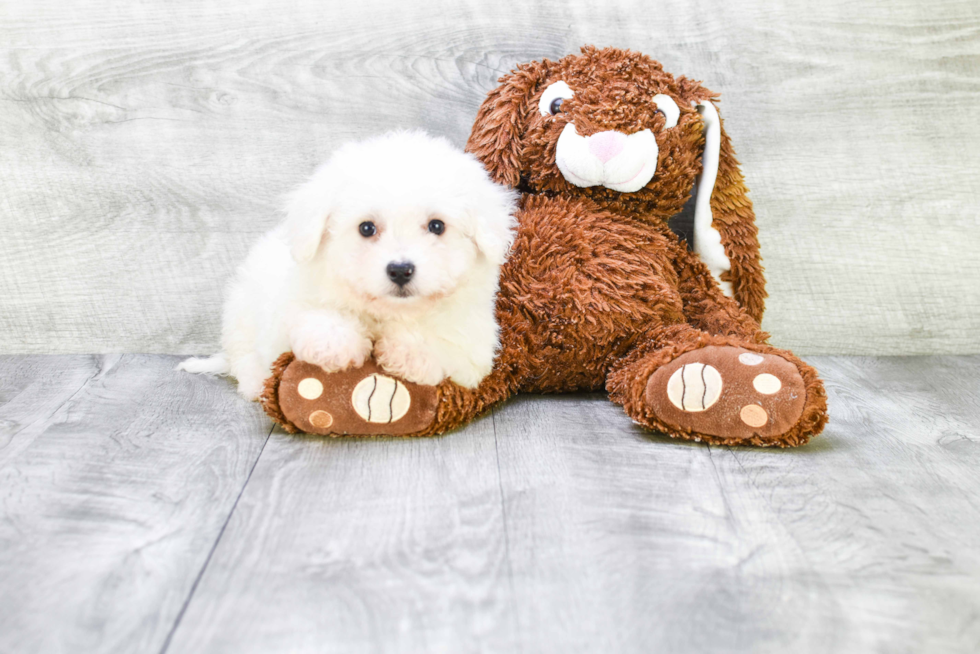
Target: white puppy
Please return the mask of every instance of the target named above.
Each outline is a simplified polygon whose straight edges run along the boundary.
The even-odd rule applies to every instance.
[[[418,132],[395,132],[343,146],[291,196],[284,223],[260,239],[250,252],[230,286],[223,314],[222,353],[208,359],[187,359],[178,367],[192,372],[229,373],[238,379],[240,394],[256,400],[277,356],[291,349],[298,358],[334,372],[362,365],[373,353],[381,368],[410,381],[433,386],[446,378],[472,389],[490,372],[499,340],[494,311],[499,272],[514,237],[516,193],[492,182],[476,158],[453,147],[448,141]]]

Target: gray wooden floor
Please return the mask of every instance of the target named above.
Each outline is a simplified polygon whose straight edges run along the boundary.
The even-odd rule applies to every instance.
[[[257,407],[237,398],[229,381],[173,373],[174,356],[10,356],[0,358],[0,647],[2,652],[759,652],[977,652],[980,639],[980,357],[904,358],[815,357],[830,391],[832,421],[824,436],[795,451],[713,447],[677,442],[641,431],[601,395],[519,398],[458,433],[443,438],[339,440],[290,436],[273,429]]]

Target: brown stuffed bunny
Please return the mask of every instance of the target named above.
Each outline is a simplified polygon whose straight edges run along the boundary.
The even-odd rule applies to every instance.
[[[523,189],[515,247],[502,271],[496,314],[501,330],[501,348],[492,373],[473,391],[446,381],[435,387],[419,386],[387,375],[373,364],[331,375],[286,353],[277,362],[262,399],[267,412],[288,430],[327,434],[431,435],[454,429],[517,392],[561,392],[606,389],[634,421],[672,436],[719,443],[794,446],[819,433],[827,420],[825,391],[814,370],[787,351],[770,347],[754,316],[761,316],[765,294],[752,211],[729,141],[721,128],[708,91],[692,80],[672,77],[648,57],[627,51],[586,47],[580,55],[523,65],[502,79],[481,106],[467,149],[481,159],[496,180]],[[668,228],[667,220],[682,211],[696,182],[693,253]]]
[[[620,214],[660,223],[692,213],[694,222],[682,231],[693,232],[693,248],[726,290],[757,322],[761,322],[766,295],[752,206],[731,144],[711,99],[717,96],[693,81],[665,73],[659,63],[644,55],[612,48],[599,50],[587,45],[580,56],[521,65],[494,90],[480,108],[467,148],[482,160],[495,180],[530,193],[577,194]],[[629,143],[650,136],[643,131],[656,133],[651,165],[625,189],[615,183],[617,170],[610,171],[613,180],[581,179],[590,173],[587,153],[576,170],[576,154],[584,154],[586,137],[593,148],[625,146],[605,167],[621,161],[625,181],[632,173]],[[560,148],[565,156],[555,157]]]

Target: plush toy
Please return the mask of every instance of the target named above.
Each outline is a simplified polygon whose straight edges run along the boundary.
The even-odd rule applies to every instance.
[[[752,210],[733,151],[712,101],[715,96],[696,82],[664,72],[660,64],[637,52],[587,47],[578,55],[522,65],[501,80],[482,105],[466,148],[480,158],[496,180],[522,190],[515,247],[503,269],[497,307],[502,344],[492,373],[473,391],[446,381],[435,387],[419,386],[389,375],[373,364],[331,375],[286,353],[276,363],[262,399],[267,412],[289,431],[334,434],[432,435],[454,429],[518,392],[544,393],[606,390],[636,423],[675,437],[726,444],[798,446],[821,431],[827,419],[825,392],[815,370],[787,351],[771,347],[759,325],[765,293]],[[668,222],[693,206],[693,226],[685,243],[671,231]]]

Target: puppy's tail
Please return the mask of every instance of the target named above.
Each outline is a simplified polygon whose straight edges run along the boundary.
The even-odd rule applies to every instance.
[[[176,366],[176,370],[180,370],[193,373],[217,375],[223,375],[228,374],[230,370],[228,362],[224,353],[219,353],[215,355],[207,358],[190,358],[186,359]]]

